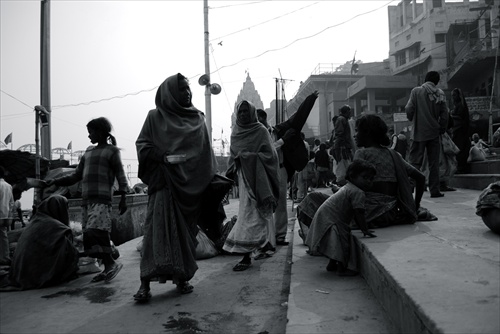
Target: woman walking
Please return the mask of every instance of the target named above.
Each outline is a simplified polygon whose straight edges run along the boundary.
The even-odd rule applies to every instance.
[[[167,78],[158,89],[155,100],[156,108],[149,111],[136,143],[139,165],[139,176],[143,182],[147,184],[149,198],[145,224],[140,272],[141,286],[133,298],[137,301],[146,301],[151,298],[150,283],[153,279],[158,279],[159,283],[164,283],[169,280],[176,284],[178,291],[183,294],[193,292],[193,287],[189,282],[198,268],[196,261],[196,252],[198,225],[202,211],[202,195],[215,174],[216,163],[205,121],[205,115],[191,104],[192,95],[187,78],[179,73]]]

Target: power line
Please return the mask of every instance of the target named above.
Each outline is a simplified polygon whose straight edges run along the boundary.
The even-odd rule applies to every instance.
[[[386,4],[375,9],[362,13],[358,14],[347,20],[331,26],[329,26],[318,32],[308,36],[299,38],[284,46],[279,48],[271,49],[265,51],[258,55],[251,57],[243,59],[232,64],[220,67],[217,71],[225,68],[231,67],[237,65],[242,62],[258,58],[270,52],[274,52],[279,51],[285,49],[299,41],[306,40],[314,37],[322,33],[327,30],[340,26],[349,22],[357,18],[371,13],[381,9],[385,7],[396,0],[391,0]],[[213,71],[211,74],[215,73],[216,71]]]
[[[271,1],[272,0],[264,0],[262,1],[258,1],[246,3],[238,4],[229,5],[214,7],[209,7],[209,9],[219,9],[233,7],[249,5],[259,4],[259,3]]]
[[[278,19],[304,9],[317,4],[320,2],[316,2],[314,3],[306,6],[293,11],[276,17],[256,24],[239,30],[210,40],[211,42],[214,41],[219,40],[226,37],[245,31],[267,23]]]
[[[33,110],[33,106],[31,106],[15,97],[12,95],[2,90],[0,90],[3,93],[7,95],[13,99],[28,107],[29,109]]]

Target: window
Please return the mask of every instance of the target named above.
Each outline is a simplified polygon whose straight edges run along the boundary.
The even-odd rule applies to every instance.
[[[423,27],[421,27],[418,29],[418,33],[421,34],[423,31]]]
[[[411,34],[410,34],[406,36],[406,40],[410,40],[411,38]]]
[[[398,67],[404,65],[406,62],[406,56],[405,51],[402,51],[395,54],[396,62],[396,67]]]
[[[446,34],[442,33],[438,33],[440,34],[435,34],[435,42],[438,43],[443,43],[445,42],[445,38]]]
[[[438,8],[442,7],[442,0],[433,0],[433,8]]]

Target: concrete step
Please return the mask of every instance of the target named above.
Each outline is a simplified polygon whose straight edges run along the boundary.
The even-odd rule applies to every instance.
[[[482,161],[474,162],[469,163],[470,169],[470,174],[491,174],[500,173],[500,157],[497,157],[499,158]]]
[[[475,205],[480,192],[466,189],[446,193],[445,197],[433,199],[425,195],[421,204],[438,217],[439,221],[423,222],[375,230],[377,238],[362,238],[359,233],[352,232],[360,271],[399,333],[500,333],[500,327],[500,269],[499,236],[490,231],[475,213]]]
[[[468,189],[477,190],[482,190],[486,188],[490,184],[494,182],[500,181],[500,175],[498,169],[494,175],[494,173],[484,174],[455,174],[453,178],[450,180],[449,184],[451,187]]]

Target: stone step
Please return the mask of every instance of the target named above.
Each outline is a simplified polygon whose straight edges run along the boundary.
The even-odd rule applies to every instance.
[[[480,192],[459,188],[456,192],[446,193],[445,197],[434,200],[425,196],[421,204],[438,217],[438,221],[418,222],[412,225],[403,225],[375,230],[377,238],[363,238],[358,231],[353,231],[353,238],[360,271],[399,333],[500,333],[500,320],[498,313],[500,306],[499,292],[500,276],[499,266],[498,237],[485,226],[480,217],[475,214],[475,204]]]
[[[497,173],[479,174],[455,174],[453,178],[449,182],[449,186],[456,188],[460,188],[478,190],[482,190],[486,188],[490,184],[494,182],[500,181],[500,175],[497,169]]]
[[[469,163],[470,169],[470,174],[491,174],[500,173],[500,157],[499,157],[495,159],[490,159],[483,161],[473,162]]]

